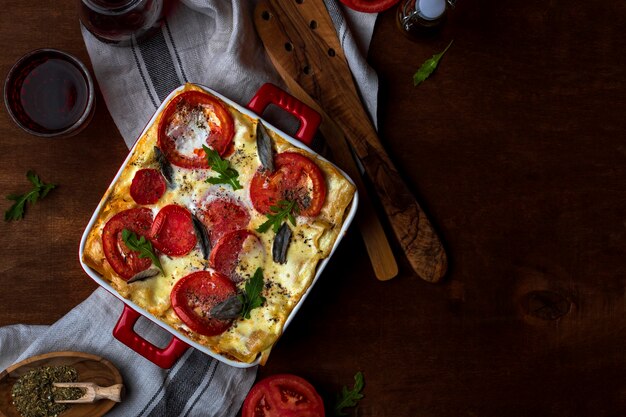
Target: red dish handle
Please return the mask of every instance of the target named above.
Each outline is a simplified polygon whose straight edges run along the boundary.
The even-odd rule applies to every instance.
[[[258,90],[256,94],[249,103],[247,107],[259,115],[271,104],[275,105],[298,118],[300,122],[299,128],[294,137],[310,147],[318,127],[321,122],[321,117],[319,113],[271,83],[266,83]]]
[[[113,331],[113,336],[118,340],[133,350],[158,366],[165,369],[171,368],[176,361],[181,357],[190,346],[177,338],[173,336],[170,343],[166,347],[162,349],[145,340],[134,331],[134,327],[141,314],[124,304],[124,309]]]

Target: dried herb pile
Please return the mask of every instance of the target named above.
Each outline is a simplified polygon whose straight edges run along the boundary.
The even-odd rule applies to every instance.
[[[13,404],[23,417],[56,417],[61,413],[69,408],[70,404],[56,404],[54,400],[70,400],[80,398],[83,394],[83,390],[79,388],[59,388],[53,387],[53,383],[58,382],[76,382],[78,378],[78,372],[74,368],[67,366],[46,366],[33,369],[25,374],[16,381],[12,388],[12,396]]]

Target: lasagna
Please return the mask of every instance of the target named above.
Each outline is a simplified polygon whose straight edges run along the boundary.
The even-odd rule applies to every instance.
[[[99,211],[85,242],[82,261],[96,271],[121,295],[190,339],[227,358],[246,363],[252,362],[261,354],[264,360],[281,333],[288,317],[314,279],[319,262],[329,256],[345,220],[355,193],[354,185],[333,165],[292,144],[258,118],[250,117],[199,86],[187,84],[168,100],[135,144],[127,161],[103,198]]]

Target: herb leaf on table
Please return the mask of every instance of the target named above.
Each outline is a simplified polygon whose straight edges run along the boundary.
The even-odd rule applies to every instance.
[[[21,195],[13,194],[7,196],[7,199],[15,201],[15,202],[5,213],[5,221],[18,220],[23,219],[27,202],[33,204],[39,200],[44,198],[50,191],[57,186],[54,184],[45,184],[34,171],[29,170],[26,175],[29,181],[34,187],[27,193]]]
[[[345,386],[342,387],[342,392],[338,395],[333,411],[333,416],[343,416],[347,415],[342,409],[356,406],[359,400],[365,396],[361,392],[364,386],[364,375],[360,371],[355,374],[354,378],[355,382],[354,387],[350,390]]]
[[[413,80],[414,86],[417,86],[427,79],[434,72],[438,65],[440,60],[450,47],[453,43],[453,39],[443,51],[439,53],[434,55],[423,63],[417,71],[413,76]]]

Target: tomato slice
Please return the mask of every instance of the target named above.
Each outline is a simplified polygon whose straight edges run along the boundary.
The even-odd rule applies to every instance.
[[[257,268],[263,266],[265,257],[265,253],[263,245],[258,237],[252,232],[248,230],[238,230],[224,235],[217,243],[212,250],[209,261],[212,268],[229,277],[232,281],[237,282],[241,281],[245,275],[252,276]]]
[[[197,240],[194,229],[191,213],[185,208],[178,205],[172,204],[162,208],[156,216],[151,228],[150,236],[154,247],[163,253],[170,256],[182,256],[187,254],[195,247]]]
[[[166,158],[174,165],[185,168],[199,168],[208,169],[209,167],[202,145],[206,144],[223,156],[227,155],[232,152],[232,141],[234,134],[234,122],[230,113],[221,101],[206,93],[198,91],[188,91],[180,94],[170,101],[164,111],[159,124],[158,135],[159,146]]]
[[[150,228],[152,224],[152,211],[147,208],[133,208],[116,214],[108,220],[103,229],[102,238],[102,242],[104,254],[108,262],[116,273],[125,280],[129,279],[139,272],[149,268],[151,264],[151,260],[147,258],[139,258],[139,252],[130,250],[123,241],[122,236],[122,230],[127,229],[135,233],[139,236],[149,236]]]
[[[245,399],[242,410],[242,417],[324,417],[325,413],[322,399],[313,386],[303,378],[290,374],[280,374],[268,377],[255,384]]]
[[[250,220],[250,215],[245,207],[229,199],[220,198],[212,201],[204,205],[200,213],[200,218],[210,231],[210,237],[211,245],[215,246],[219,239],[224,235],[233,231],[246,228]]]
[[[343,4],[352,9],[357,11],[369,13],[376,13],[384,11],[390,8],[400,1],[398,0],[340,0]]]
[[[165,180],[159,171],[155,169],[142,169],[136,172],[130,187],[130,194],[136,203],[144,205],[153,204],[157,202],[164,193],[166,189],[166,185]]]
[[[275,172],[260,169],[256,172],[250,184],[250,198],[255,209],[261,213],[265,214],[271,211],[270,207],[275,205],[281,200],[297,201],[300,215],[311,217],[317,216],[321,210],[325,201],[327,190],[325,179],[321,170],[312,160],[305,156],[294,152],[284,152],[275,156]]]
[[[192,330],[202,335],[211,336],[223,333],[231,324],[233,320],[222,320],[210,317],[210,311],[213,307],[236,293],[236,287],[228,278],[217,272],[199,271],[190,274],[180,279],[173,288],[170,295],[172,307],[180,319]]]

